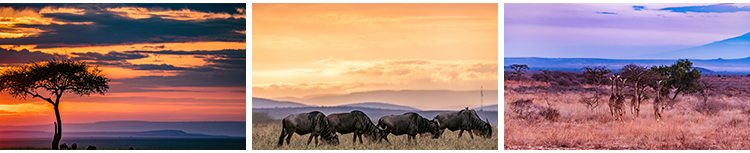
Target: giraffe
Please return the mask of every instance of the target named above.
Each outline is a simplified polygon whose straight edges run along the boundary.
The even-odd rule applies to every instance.
[[[628,79],[619,78],[619,75],[618,77],[618,81],[623,83],[622,85],[618,85],[618,93],[615,105],[616,113],[616,120],[618,120],[623,121],[622,116],[624,116],[626,112],[625,111],[624,104],[625,106],[625,99],[623,94],[624,82]]]
[[[653,104],[654,110],[654,116],[656,121],[658,122],[660,118],[662,118],[661,114],[663,113],[664,108],[659,106],[663,104],[662,103],[660,99],[661,95],[661,80],[657,80],[656,84],[657,88],[656,89],[656,95],[654,99],[654,106]]]
[[[609,105],[609,107],[611,114],[612,117],[615,117],[614,112],[614,107],[616,100],[616,93],[615,89],[616,83],[616,79],[617,75],[611,75],[613,76],[608,78],[612,81],[611,90],[611,92],[608,105]]]
[[[638,81],[634,81],[634,92],[633,97],[631,100],[631,112],[634,118],[634,120],[637,120],[637,117],[640,110],[639,111],[640,101],[638,95],[639,95],[638,86]]]

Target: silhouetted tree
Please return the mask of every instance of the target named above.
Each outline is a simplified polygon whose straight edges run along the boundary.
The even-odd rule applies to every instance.
[[[524,64],[522,65],[517,64],[514,64],[510,65],[510,68],[515,70],[517,72],[515,72],[517,76],[518,81],[521,81],[522,77],[523,79],[523,75],[527,69],[528,71],[529,69],[529,67],[528,66]]]
[[[672,99],[673,101],[680,92],[689,93],[693,93],[699,90],[698,80],[699,80],[701,75],[701,71],[696,69],[692,67],[692,63],[686,59],[680,59],[674,64],[670,66],[655,66],[651,67],[651,70],[659,74],[659,75],[668,77],[664,84],[665,89],[662,89],[668,91],[669,89],[676,88],[676,90]]]
[[[598,86],[601,82],[606,76],[605,75],[612,72],[612,71],[606,68],[606,66],[601,66],[599,67],[584,67],[583,69],[585,70],[584,73],[586,79],[591,81],[595,83],[594,84]]]
[[[55,133],[52,144],[53,150],[57,150],[62,134],[62,124],[59,109],[60,99],[64,93],[69,93],[81,96],[93,94],[104,94],[109,88],[108,83],[110,80],[106,78],[101,74],[102,70],[97,67],[88,67],[85,62],[63,61],[55,61],[37,62],[23,66],[10,68],[5,71],[0,73],[0,92],[7,93],[16,98],[26,99],[28,96],[41,99],[53,105],[56,117],[55,128]]]

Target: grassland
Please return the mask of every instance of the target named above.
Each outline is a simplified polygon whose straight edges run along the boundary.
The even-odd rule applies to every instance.
[[[493,126],[493,135],[491,139],[487,139],[476,136],[472,140],[465,131],[462,137],[458,140],[458,131],[453,132],[446,130],[445,134],[438,139],[433,139],[427,136],[421,136],[417,135],[417,144],[406,144],[408,136],[404,135],[397,136],[391,135],[387,136],[392,144],[385,142],[379,143],[375,142],[371,143],[366,137],[363,144],[352,144],[353,137],[353,133],[339,135],[340,145],[337,146],[327,145],[314,146],[314,139],[309,146],[305,144],[310,134],[299,136],[301,135],[294,134],[289,145],[285,144],[281,147],[276,147],[281,129],[281,125],[277,123],[269,124],[252,124],[252,149],[255,150],[341,150],[430,150],[434,149],[441,150],[498,150],[498,145],[497,126]]]
[[[710,92],[708,100],[705,104],[702,95],[698,94],[679,95],[674,102],[673,107],[668,107],[663,114],[663,119],[658,122],[654,119],[652,98],[641,104],[639,116],[634,117],[632,112],[628,109],[623,122],[614,121],[610,114],[606,101],[609,96],[603,96],[598,107],[588,107],[580,102],[582,98],[594,96],[596,90],[552,90],[548,84],[537,82],[527,82],[505,81],[504,99],[505,103],[504,120],[504,149],[661,149],[750,149],[750,95],[748,94],[750,78],[707,78],[720,87]],[[524,99],[531,99],[536,109],[545,108],[556,109],[560,114],[551,120],[542,117],[524,117],[513,111],[511,102]],[[608,94],[609,86],[605,85],[598,88]],[[577,88],[596,89],[597,87],[585,85]],[[629,108],[630,98],[626,98],[628,103],[625,108]]]

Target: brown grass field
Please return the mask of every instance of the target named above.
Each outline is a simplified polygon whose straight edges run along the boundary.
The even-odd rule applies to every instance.
[[[433,139],[426,135],[424,136],[417,135],[417,144],[406,144],[407,136],[403,135],[397,136],[391,135],[387,136],[392,144],[386,142],[378,143],[371,143],[366,136],[363,144],[361,144],[357,141],[356,145],[352,145],[353,133],[339,135],[340,144],[338,146],[326,145],[315,146],[315,140],[308,145],[306,144],[309,134],[301,136],[295,133],[292,137],[289,146],[285,141],[282,147],[276,147],[281,130],[281,125],[278,123],[273,123],[269,124],[252,124],[252,149],[255,150],[498,150],[498,143],[497,126],[493,126],[493,135],[491,139],[482,138],[475,135],[474,139],[470,138],[466,131],[461,138],[457,139],[458,135],[458,131],[452,131],[447,130],[441,138],[437,139]]]
[[[581,90],[570,92],[565,91],[543,90],[550,87],[546,83],[536,82],[529,82],[505,81],[504,100],[504,150],[549,149],[656,149],[664,150],[683,149],[717,149],[728,150],[741,149],[745,150],[750,149],[750,101],[750,78],[745,77],[729,78],[707,77],[701,79],[708,79],[719,87],[713,91],[709,92],[708,105],[703,105],[703,97],[699,94],[679,95],[674,102],[673,108],[664,109],[663,118],[658,123],[654,118],[653,107],[653,99],[649,99],[641,104],[639,116],[635,118],[630,110],[630,98],[627,94],[632,93],[626,89],[626,114],[623,122],[615,121],[611,115],[607,103],[609,96],[602,96],[599,106],[590,109],[584,104],[579,102],[584,97],[593,97],[595,91]],[[558,110],[559,114],[553,121],[542,116],[521,118],[517,113],[511,111],[511,102],[523,99],[531,99],[537,108],[550,108]],[[599,90],[609,94],[609,85],[602,85]],[[528,89],[541,89],[520,91],[521,87],[529,87],[536,86]],[[584,86],[580,88],[597,88],[593,86]],[[653,89],[648,89],[652,92],[647,94],[653,95]]]

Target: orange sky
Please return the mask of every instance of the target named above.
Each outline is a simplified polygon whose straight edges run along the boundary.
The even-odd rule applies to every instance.
[[[186,8],[181,9],[136,7],[117,4],[70,4],[72,7],[59,7],[53,5],[41,8],[7,7],[0,5],[0,39],[0,56],[18,56],[27,60],[7,59],[0,57],[0,72],[3,67],[23,65],[30,61],[51,60],[37,57],[51,57],[55,54],[67,58],[85,62],[92,66],[100,67],[107,78],[112,79],[109,92],[104,95],[78,96],[68,93],[63,96],[60,103],[61,115],[64,123],[88,123],[100,121],[127,120],[162,121],[246,121],[245,83],[227,83],[222,79],[204,79],[207,83],[191,80],[179,80],[189,78],[238,78],[244,76],[226,76],[226,74],[245,74],[244,62],[239,68],[235,65],[245,61],[243,53],[247,45],[242,37],[240,42],[234,37],[217,39],[223,36],[204,36],[198,31],[178,31],[174,33],[191,33],[187,36],[161,35],[140,37],[134,34],[126,33],[119,37],[134,37],[114,43],[88,43],[84,40],[69,41],[54,34],[64,33],[66,23],[92,27],[91,31],[110,26],[110,20],[118,20],[115,24],[130,23],[147,25],[151,22],[178,23],[180,25],[211,28],[210,22],[245,22],[245,8],[227,8],[228,12],[197,10]],[[52,105],[37,98],[29,97],[25,99],[14,98],[5,93],[0,93],[0,125],[27,125],[50,124],[54,122],[55,117]],[[84,22],[73,22],[60,17],[80,17],[73,19],[91,20]],[[225,30],[227,34],[244,34],[246,30]],[[24,39],[26,44],[12,43],[13,39]],[[92,5],[103,5],[99,10],[90,10]],[[101,17],[102,12],[111,13],[111,17]],[[178,38],[173,40],[158,40],[164,38]],[[213,80],[224,84],[212,84]],[[20,26],[27,24],[39,26]],[[97,15],[91,11],[98,11]],[[100,31],[106,33],[112,31]]]
[[[498,4],[252,4],[252,51],[253,57],[252,81],[253,97],[269,98],[282,97],[301,97],[318,94],[343,94],[362,91],[387,90],[477,90],[482,86],[487,90],[497,90],[498,78]]]

